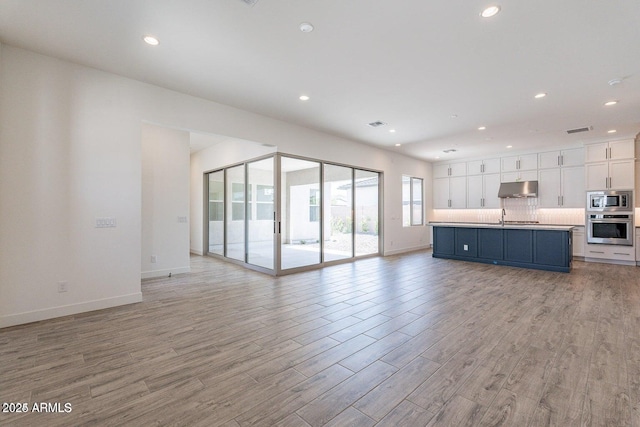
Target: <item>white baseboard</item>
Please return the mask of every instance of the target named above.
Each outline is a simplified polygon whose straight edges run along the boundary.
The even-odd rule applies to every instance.
[[[141,272],[141,278],[144,279],[154,278],[161,277],[169,276],[169,274],[175,275],[173,274],[190,273],[190,267],[188,266],[186,267],[176,268],[160,270],[156,270]]]
[[[137,293],[115,297],[96,300],[56,307],[9,315],[0,317],[0,328],[2,328],[45,320],[65,316],[71,315],[129,304],[142,302],[142,292]]]
[[[204,254],[202,250],[195,249],[191,248],[193,249],[190,249],[190,253],[193,254],[203,256]]]
[[[414,247],[385,251],[384,256],[396,255],[420,250],[429,249],[431,245],[429,244],[426,244]]]

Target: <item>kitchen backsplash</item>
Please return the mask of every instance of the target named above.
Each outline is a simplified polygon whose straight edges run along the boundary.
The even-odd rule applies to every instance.
[[[505,221],[537,221],[542,224],[573,225],[584,225],[585,221],[585,210],[580,208],[552,209],[543,209],[537,207],[537,198],[511,198],[502,200],[506,215]],[[434,209],[433,214],[432,221],[456,222],[476,222],[487,223],[498,222],[501,218],[501,209]]]

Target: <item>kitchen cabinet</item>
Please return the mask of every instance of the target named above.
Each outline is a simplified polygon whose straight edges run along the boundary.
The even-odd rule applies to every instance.
[[[583,165],[575,167],[567,167],[547,169],[540,169],[538,173],[538,206],[542,208],[553,208],[557,207],[568,208],[584,208],[585,204],[585,174]]]
[[[529,154],[525,155],[513,156],[505,157],[501,158],[501,169],[502,173],[509,172],[523,171],[530,170],[536,170],[538,166],[538,158],[537,154]]]
[[[465,208],[467,195],[466,188],[467,176],[458,176],[460,177],[442,178],[437,178],[433,180],[433,203],[435,209],[458,208]]]
[[[599,162],[612,160],[629,159],[633,159],[635,156],[635,144],[633,139],[621,140],[585,145],[585,162]]]
[[[500,185],[500,174],[496,173],[494,174],[490,174],[467,176],[467,208],[473,209],[482,208],[500,208],[500,200],[498,197],[498,193]]]
[[[544,152],[538,154],[538,168],[543,169],[561,167],[583,166],[585,159],[584,148],[577,148],[568,150]]]
[[[635,199],[635,207],[640,207],[640,161],[636,161],[635,164],[635,188],[637,193]],[[640,261],[640,257],[638,257],[639,262]]]
[[[538,176],[538,170],[530,170],[528,171],[520,171],[504,173],[501,174],[501,182],[511,182],[530,181],[537,180]]]
[[[525,227],[469,226],[446,224],[440,225],[436,223],[434,227],[434,236],[433,257],[496,264],[563,272],[569,272],[572,264],[572,236],[571,227]]]
[[[585,178],[586,190],[623,189],[633,189],[635,181],[635,163],[633,159],[616,160],[592,163],[585,164]]]
[[[578,226],[573,228],[573,257],[585,257],[585,226]]]
[[[466,174],[467,167],[466,163],[462,162],[460,163],[442,164],[438,164],[433,166],[433,179],[439,178],[465,176]]]
[[[631,246],[613,245],[595,244],[585,244],[585,258],[588,262],[589,260],[598,261],[609,261],[614,263],[627,264],[635,264],[636,258],[635,248]]]
[[[467,175],[491,174],[495,173],[499,173],[502,171],[500,170],[501,164],[499,158],[495,158],[491,159],[487,159],[472,161],[467,162]]]

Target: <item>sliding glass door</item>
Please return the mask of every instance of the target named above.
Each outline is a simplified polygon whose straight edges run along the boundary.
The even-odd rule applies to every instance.
[[[247,163],[248,189],[248,210],[249,214],[247,220],[247,242],[248,246],[247,255],[247,263],[269,269],[274,269],[274,225],[275,217],[274,194],[274,157]]]
[[[379,236],[378,232],[379,222],[379,173],[356,169],[355,174],[355,220],[354,229],[356,230],[355,239],[355,252],[357,256],[379,253]]]
[[[253,160],[208,173],[205,182],[207,186],[206,245],[209,254],[225,257],[274,274],[294,272],[302,269],[379,253],[380,173],[346,166],[278,154],[270,157]]]
[[[229,258],[241,261],[245,261],[245,168],[243,164],[238,166],[226,169],[226,209],[225,213],[226,247],[225,256]]]
[[[208,180],[208,193],[209,197],[208,212],[208,252],[213,254],[224,255],[224,171],[218,171],[209,173]]]
[[[353,169],[348,167],[326,164],[324,168],[324,201],[323,205],[324,215],[324,261],[333,261],[354,257],[353,247]]]
[[[281,269],[288,269],[319,264],[321,262],[320,253],[321,223],[320,162],[304,160],[282,156],[280,165],[281,207],[280,231],[281,251]]]

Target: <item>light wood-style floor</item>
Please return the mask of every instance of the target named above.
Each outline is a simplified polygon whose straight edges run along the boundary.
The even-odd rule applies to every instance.
[[[398,256],[368,259],[277,279],[210,258],[192,257],[192,273],[142,282],[143,303],[0,330],[0,402],[71,402],[71,413],[0,414],[0,424],[22,426],[136,426],[159,425],[211,426],[436,426],[544,426],[640,426],[640,268],[576,262],[572,274],[556,273],[436,259],[427,251]]]

